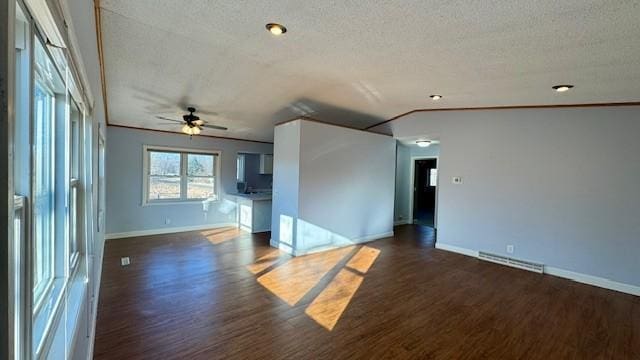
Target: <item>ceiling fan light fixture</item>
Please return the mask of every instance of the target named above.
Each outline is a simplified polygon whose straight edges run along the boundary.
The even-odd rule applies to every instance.
[[[185,124],[182,128],[182,132],[189,135],[192,135],[192,129],[189,125]]]
[[[420,147],[428,147],[430,146],[432,142],[429,140],[419,140],[415,143]]]
[[[267,25],[266,23],[266,28],[271,34],[275,36],[279,36],[287,32],[287,28],[282,25],[275,23],[268,23]]]
[[[191,127],[192,134],[195,135],[199,135],[201,133],[201,129],[197,126],[196,126],[192,128]]]

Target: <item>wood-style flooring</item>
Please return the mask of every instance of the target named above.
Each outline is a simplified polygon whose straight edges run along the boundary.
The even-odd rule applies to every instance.
[[[430,229],[417,226],[396,227],[394,237],[334,251],[292,258],[268,246],[269,234],[253,235],[229,228],[107,241],[105,251],[94,352],[96,359],[483,359],[640,359],[640,298],[553,277],[501,266],[433,248],[433,234]],[[131,257],[131,266],[120,267],[120,257]]]

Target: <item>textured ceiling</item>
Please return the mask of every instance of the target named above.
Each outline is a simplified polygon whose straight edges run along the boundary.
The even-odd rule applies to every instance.
[[[179,126],[162,124],[154,115],[178,115],[180,106],[192,105],[212,113],[202,118],[214,124],[228,126],[228,131],[205,130],[205,134],[268,141],[273,140],[273,123],[304,115],[324,121],[363,128],[406,111],[419,108],[620,102],[640,100],[640,5],[637,0],[596,1],[582,0],[546,1],[516,0],[441,1],[422,0],[400,1],[319,1],[283,0],[279,1],[141,0],[101,0],[101,15],[110,124],[179,131]],[[268,21],[282,23],[289,29],[284,36],[274,37],[263,28]],[[553,93],[551,86],[560,83],[573,84],[577,87],[568,93]],[[445,95],[441,101],[433,102],[427,96],[433,93]]]

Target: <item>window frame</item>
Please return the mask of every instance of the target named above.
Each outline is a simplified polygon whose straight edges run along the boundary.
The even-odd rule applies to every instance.
[[[246,154],[244,153],[239,153],[237,154],[236,165],[236,182],[242,182],[242,183],[246,182]]]
[[[50,175],[53,206],[49,221],[50,221],[49,230],[51,238],[49,244],[42,244],[45,246],[49,245],[48,263],[45,264],[49,272],[49,276],[42,279],[43,283],[36,284],[36,279],[35,270],[32,268],[32,284],[31,288],[33,300],[33,312],[38,313],[42,307],[46,299],[50,297],[56,276],[56,206],[55,202],[56,184],[55,180],[56,174],[56,159],[55,157],[57,148],[56,139],[56,133],[59,129],[56,128],[55,107],[56,105],[54,92],[46,81],[42,77],[35,69],[33,83],[33,93],[35,94],[37,86],[41,88],[48,98],[49,103],[48,108],[49,113],[44,115],[49,118],[47,126],[50,127],[50,142],[49,146],[51,151],[49,158],[52,167]],[[37,233],[35,230],[36,225],[35,216],[36,202],[38,197],[35,193],[38,179],[36,173],[37,166],[35,152],[35,143],[32,158],[34,163],[32,169],[33,192],[31,208],[34,212],[32,224],[33,228],[32,232],[34,239]],[[36,106],[35,95],[33,95],[33,126],[35,130],[36,114]],[[35,247],[38,245],[34,243],[33,246],[35,255]],[[33,260],[35,266],[35,258]]]
[[[69,151],[65,156],[66,160],[69,162],[68,167],[69,174],[68,181],[68,197],[67,201],[68,225],[68,239],[67,243],[68,251],[67,255],[69,278],[74,275],[78,267],[80,258],[84,250],[81,244],[83,239],[82,212],[84,199],[82,191],[82,185],[84,158],[83,144],[84,142],[84,112],[82,108],[73,98],[72,94],[68,92],[68,129],[67,127]],[[77,118],[71,116],[74,107],[76,112]]]
[[[213,202],[220,201],[220,166],[223,153],[219,150],[208,150],[150,145],[143,145],[143,168],[142,175],[143,179],[142,206],[168,205],[185,204],[198,204],[204,201]],[[155,200],[149,199],[150,181],[151,176],[150,171],[150,152],[154,151],[161,152],[170,152],[180,154],[180,198],[166,199],[157,199]],[[215,198],[203,198],[191,199],[187,198],[187,191],[189,175],[187,169],[187,158],[189,154],[200,155],[211,155],[215,157],[214,160],[213,176],[214,182],[213,186]]]

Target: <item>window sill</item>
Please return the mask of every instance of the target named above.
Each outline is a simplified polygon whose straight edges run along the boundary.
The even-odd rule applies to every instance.
[[[81,311],[87,295],[87,278],[86,267],[81,265],[86,261],[84,256],[79,256],[79,266],[73,272],[65,290],[65,298],[64,307],[59,310],[64,310],[63,315],[57,321],[51,331],[51,342],[46,351],[47,358],[54,358],[52,359],[64,358],[66,353],[72,351],[75,340],[81,330],[78,327],[82,318]]]
[[[59,311],[66,285],[64,277],[58,277],[53,280],[51,288],[47,294],[45,299],[42,304],[38,306],[38,309],[34,315],[33,319],[32,336],[33,340],[32,344],[33,348],[32,350],[36,355],[41,355],[50,342],[50,338],[51,330],[56,322],[58,317]]]
[[[207,203],[215,203],[220,201],[219,197],[214,199],[203,199],[183,200],[179,200],[171,201],[173,200],[161,201],[143,201],[141,205],[143,207],[151,206],[174,205],[193,205]]]

